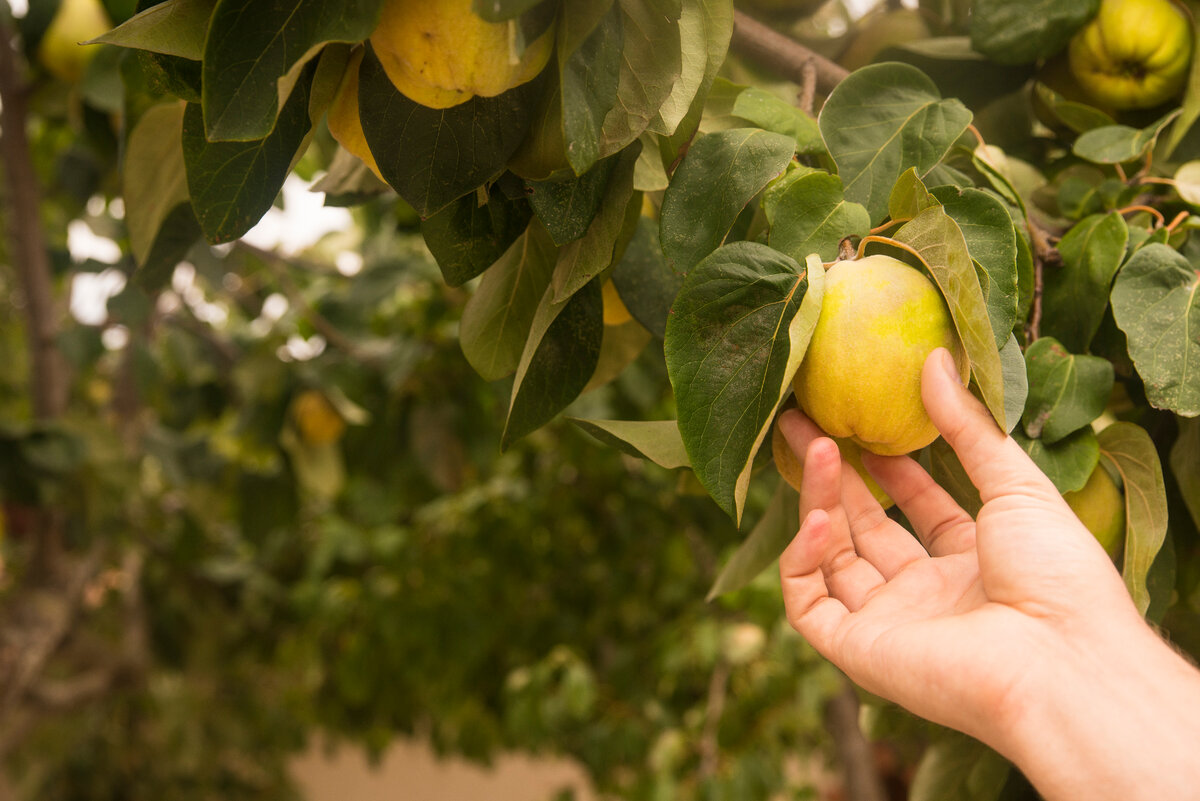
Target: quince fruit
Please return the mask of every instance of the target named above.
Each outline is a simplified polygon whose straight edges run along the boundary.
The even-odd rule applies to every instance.
[[[331,134],[341,146],[364,162],[380,180],[384,180],[381,174],[377,163],[367,144],[360,120],[358,99],[359,69],[365,50],[359,49],[352,55],[335,96],[328,110],[327,123]]]
[[[96,47],[80,46],[85,42],[101,36],[111,28],[111,22],[104,7],[99,0],[63,0],[44,33],[38,47],[37,56],[40,63],[54,76],[68,83],[76,83],[82,78],[86,68],[97,51]]]
[[[881,455],[901,455],[926,446],[939,436],[926,412],[921,397],[921,371],[927,356],[938,346],[950,350],[962,376],[967,376],[969,363],[940,290],[921,272],[887,255],[875,255],[860,259],[837,261],[827,271],[822,309],[806,353],[792,384],[800,407],[824,432]]]
[[[1103,464],[1097,464],[1084,486],[1080,489],[1062,494],[1064,499],[1079,519],[1105,549],[1110,556],[1115,559],[1123,543],[1125,531],[1125,504],[1123,494]]]
[[[323,393],[314,389],[308,389],[297,395],[290,405],[290,415],[302,440],[309,445],[326,445],[338,441],[344,433],[346,425],[344,420]]]
[[[784,480],[796,490],[800,492],[803,475],[803,464],[794,453],[777,423],[772,431],[772,454],[777,469]],[[862,460],[862,449],[851,440],[834,438],[844,460],[849,463],[862,478],[871,493],[884,509],[890,508],[895,503],[866,470]]]
[[[1072,38],[1067,52],[1071,71],[1090,99],[1100,106],[1120,110],[1152,108],[1178,94],[1186,82],[1193,49],[1192,26],[1187,14],[1171,0],[1103,0],[1097,15]]]
[[[553,25],[519,52],[516,46],[518,21],[491,23],[472,12],[472,0],[387,0],[383,6],[380,22],[371,37],[371,43],[389,78],[398,90],[417,103],[432,108],[448,108],[465,102],[476,96],[495,96],[535,78],[547,64],[553,47]]]

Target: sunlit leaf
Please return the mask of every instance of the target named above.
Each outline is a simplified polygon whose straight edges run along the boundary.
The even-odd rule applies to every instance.
[[[636,457],[647,459],[667,469],[686,467],[690,465],[676,421],[629,421],[568,418],[576,425],[598,440]]]

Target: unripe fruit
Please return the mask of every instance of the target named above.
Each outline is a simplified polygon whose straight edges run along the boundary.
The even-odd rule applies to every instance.
[[[1170,0],[1103,0],[1097,15],[1071,39],[1068,51],[1071,70],[1089,98],[1100,106],[1121,110],[1155,107],[1178,94],[1186,82],[1193,49],[1192,26],[1185,12]]]
[[[792,384],[800,407],[820,428],[833,437],[847,439],[868,450],[881,455],[901,455],[926,446],[939,436],[921,400],[921,370],[928,355],[939,346],[949,349],[962,376],[968,376],[968,362],[950,314],[938,288],[919,271],[885,254],[837,262],[826,272],[823,305],[807,351]]]
[[[553,47],[553,25],[522,51],[516,52],[517,20],[492,24],[473,13],[471,0],[385,0],[379,25],[371,36],[372,45],[389,78],[398,90],[417,103],[434,108],[448,108],[465,102],[476,96],[495,96],[535,78],[547,64]]]
[[[67,83],[76,83],[82,78],[87,66],[98,50],[96,46],[82,46],[81,43],[103,35],[111,28],[111,22],[102,4],[97,0],[63,0],[38,45],[37,59],[53,75]]]
[[[1074,513],[1105,549],[1111,557],[1115,558],[1122,547],[1125,531],[1125,505],[1123,494],[1103,465],[1097,464],[1082,489],[1062,494]]]

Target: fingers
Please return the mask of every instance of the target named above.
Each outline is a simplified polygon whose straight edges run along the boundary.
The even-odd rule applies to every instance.
[[[926,551],[907,532],[888,518],[858,473],[852,466],[840,459],[840,493],[828,494],[828,479],[819,482],[814,478],[814,490],[802,490],[802,519],[807,510],[821,506],[814,500],[819,493],[831,504],[840,503],[850,534],[850,547],[869,562],[883,578],[889,579],[914,560],[928,557]],[[779,428],[798,457],[807,453],[811,443],[825,436],[814,423],[797,410],[789,410],[779,417]],[[804,474],[809,475],[810,471],[806,462]]]
[[[909,519],[921,541],[931,555],[940,556],[967,552],[975,546],[975,522],[941,486],[914,460],[908,457],[885,457],[866,454],[863,461],[871,473]]]
[[[796,537],[780,557],[780,569],[782,592],[788,621],[805,639],[824,655],[828,656],[832,653],[837,629],[849,615],[849,611],[842,602],[830,596],[822,566],[832,533],[828,515],[822,510],[816,510],[806,517]]]
[[[1000,430],[985,407],[962,385],[952,358],[946,349],[938,348],[926,360],[922,375],[922,399],[930,418],[957,455],[971,480],[979,490],[983,502],[1005,495],[1018,494],[1058,498],[1057,493],[1050,482],[1013,440]]]

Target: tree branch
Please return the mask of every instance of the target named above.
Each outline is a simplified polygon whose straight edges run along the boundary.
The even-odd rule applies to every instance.
[[[724,660],[718,660],[711,675],[708,691],[705,720],[698,746],[700,759],[699,774],[702,778],[711,778],[716,776],[719,766],[719,729],[726,699],[730,669]]]
[[[829,700],[826,709],[826,724],[835,744],[844,775],[846,801],[887,801],[887,795],[882,781],[875,767],[871,748],[859,726],[859,703],[855,686],[843,676],[843,689]]]
[[[0,22],[0,154],[8,186],[11,253],[24,295],[32,373],[34,414],[40,419],[59,417],[65,409],[67,400],[66,364],[57,346],[59,328],[55,308],[51,265],[40,218],[41,193],[33,165],[26,129],[26,89],[20,77],[20,59],[12,29]]]
[[[735,24],[730,47],[741,55],[774,71],[781,76],[798,84],[805,86],[805,64],[816,72],[816,90],[827,94],[850,74],[846,69],[790,38],[740,11],[734,11]]]

